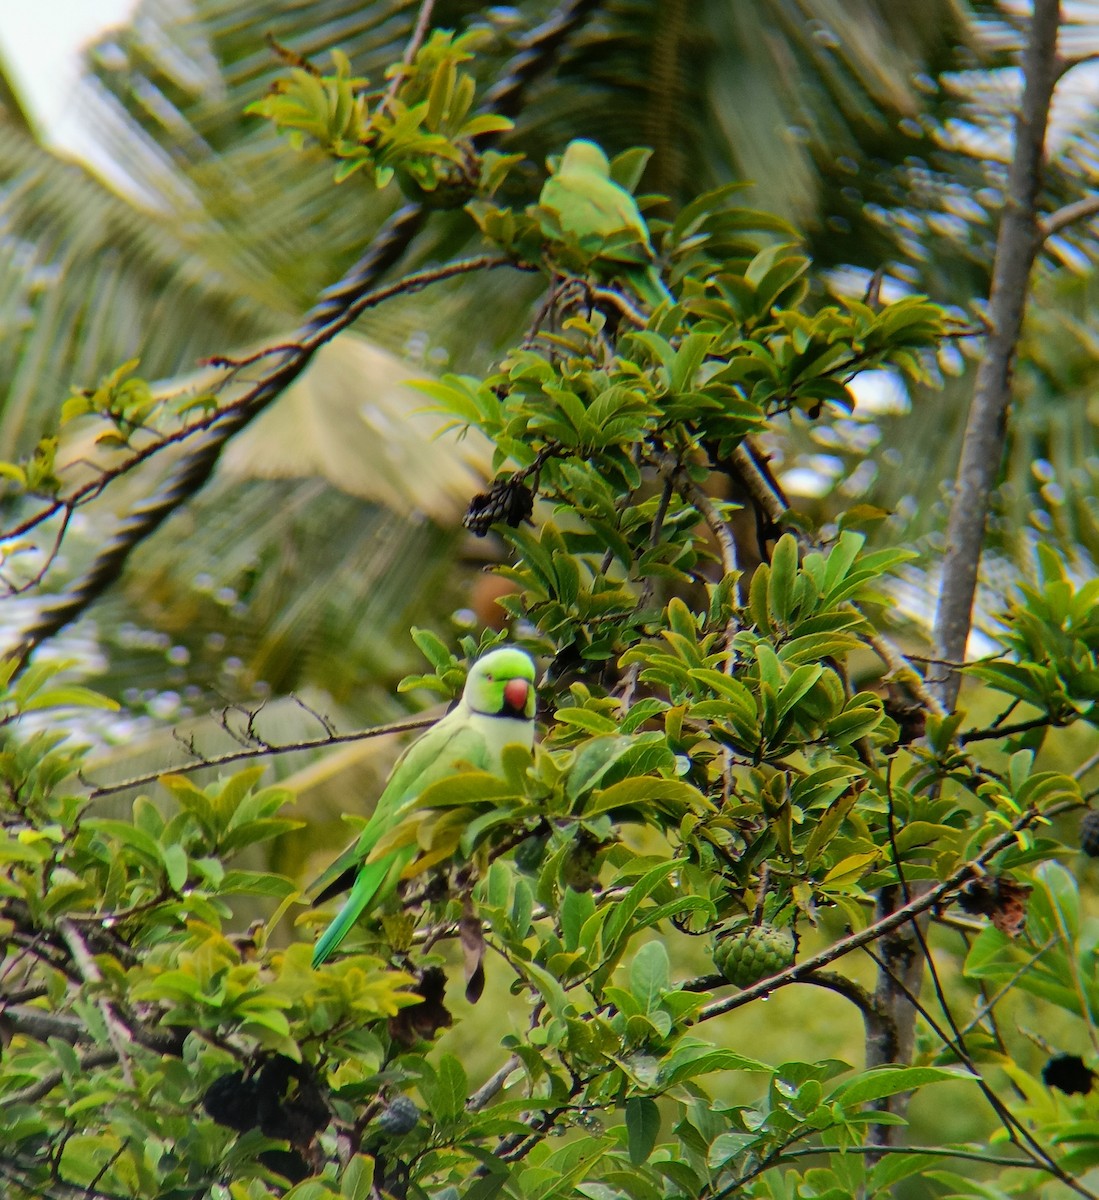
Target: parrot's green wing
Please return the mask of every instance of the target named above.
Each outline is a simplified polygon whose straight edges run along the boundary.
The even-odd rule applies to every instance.
[[[454,759],[447,752],[456,735],[461,733],[463,726],[444,717],[407,747],[397,759],[370,820],[360,835],[306,890],[316,893],[314,902],[322,903],[350,887],[350,881],[343,882],[342,877],[361,864],[375,842],[390,826],[392,815],[407,799],[419,793],[434,779],[425,778],[438,759],[450,764]],[[470,748],[475,755],[479,752],[475,746]],[[448,765],[443,771],[454,769]]]
[[[456,709],[414,743],[401,755],[368,823],[356,841],[315,882],[318,904],[344,888],[344,876],[352,869],[359,868],[347,900],[314,949],[313,966],[323,964],[369,905],[393,891],[405,866],[415,857],[416,846],[403,847],[372,862],[366,862],[375,844],[402,818],[403,810],[431,784],[454,773],[463,763],[482,770],[489,765],[489,748],[483,734],[471,724],[467,714]]]

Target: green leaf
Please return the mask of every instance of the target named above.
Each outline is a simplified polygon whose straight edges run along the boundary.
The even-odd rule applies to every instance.
[[[670,987],[670,963],[667,951],[661,941],[653,940],[642,946],[635,955],[630,967],[630,990],[640,1004],[642,1013],[649,1014],[656,1008],[662,995]]]
[[[217,887],[218,892],[226,894],[247,894],[264,896],[281,900],[298,891],[292,881],[280,875],[264,871],[228,870]]]
[[[772,1068],[762,1062],[730,1050],[715,1050],[709,1045],[696,1045],[677,1052],[662,1065],[659,1080],[662,1089],[667,1090],[679,1083],[718,1071],[730,1070],[771,1073]]]
[[[707,799],[694,787],[681,781],[648,777],[632,777],[621,781],[595,793],[583,810],[584,819],[588,819],[596,815],[653,801],[673,802],[677,807],[704,810],[712,807]]]
[[[409,631],[414,642],[424,656],[437,671],[443,671],[451,669],[454,664],[454,658],[445,644],[430,630],[414,627]]]
[[[659,1135],[661,1122],[658,1106],[653,1099],[646,1097],[632,1097],[625,1102],[625,1120],[627,1132],[627,1147],[630,1163],[636,1167],[647,1161],[653,1150]]]
[[[106,818],[96,818],[85,821],[84,828],[114,839],[144,855],[150,862],[160,865],[163,861],[159,842],[147,833],[133,825],[123,821]]]
[[[571,888],[565,888],[561,904],[560,917],[564,948],[569,951],[590,950],[595,947],[581,947],[581,932],[586,922],[596,911],[595,899],[590,892],[579,892]]]
[[[366,1155],[357,1155],[350,1160],[345,1169],[341,1180],[340,1195],[344,1200],[367,1200],[371,1194],[374,1172],[374,1160]]]
[[[456,1120],[464,1111],[469,1092],[468,1078],[462,1065],[456,1057],[450,1054],[444,1054],[439,1062],[432,1099],[432,1111],[436,1122],[448,1122]]]
[[[416,807],[425,809],[464,806],[480,802],[486,802],[514,796],[514,789],[508,781],[488,772],[471,770],[457,773],[438,780],[424,789],[416,801]]]
[[[556,710],[555,717],[557,721],[572,725],[594,734],[610,734],[615,735],[619,732],[616,722],[605,716],[589,709],[573,707],[563,707]]]
[[[949,1080],[973,1080],[972,1074],[959,1068],[920,1067],[882,1067],[865,1072],[833,1089],[827,1098],[849,1106],[865,1103],[912,1090],[931,1083]]]
[[[315,1180],[306,1180],[297,1184],[283,1194],[282,1200],[330,1200],[331,1193],[328,1187],[324,1184]]]
[[[79,685],[68,685],[39,692],[26,701],[22,706],[23,711],[28,712],[50,708],[69,707],[101,709],[118,712],[120,706],[117,702],[90,689]]]
[[[164,847],[162,851],[162,857],[169,884],[174,891],[178,893],[183,891],[187,881],[189,870],[188,858],[182,846],[175,844]]]

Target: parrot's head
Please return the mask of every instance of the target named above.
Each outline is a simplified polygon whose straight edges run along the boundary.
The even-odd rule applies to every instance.
[[[470,668],[463,695],[464,703],[474,712],[487,715],[533,720],[536,702],[534,685],[535,671],[534,662],[526,652],[513,647],[502,647],[489,653],[480,659]]]
[[[578,139],[570,142],[565,150],[560,163],[559,172],[579,171],[593,171],[602,176],[610,178],[610,166],[608,158],[600,146],[594,142],[584,139]]]

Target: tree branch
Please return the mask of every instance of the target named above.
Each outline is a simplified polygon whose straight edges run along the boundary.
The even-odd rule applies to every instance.
[[[108,1038],[121,1067],[123,1078],[128,1087],[132,1087],[134,1083],[128,1052],[130,1033],[115,1011],[113,1005],[104,996],[95,1000],[105,1023]],[[87,984],[100,985],[104,982],[102,974],[81,935],[74,925],[66,918],[58,922],[58,933],[70,951],[74,964]]]
[[[199,441],[161,488],[135,506],[119,524],[84,576],[41,612],[24,634],[14,653],[23,662],[36,647],[77,618],[118,578],[131,552],[207,482],[226,443],[280,395],[303,372],[318,349],[369,309],[392,297],[462,273],[507,264],[507,260],[485,256],[408,276],[384,288],[367,288],[388,263],[384,249],[395,238],[402,213],[407,224],[419,219],[420,209],[408,205],[394,216],[372,247],[384,265],[372,270],[370,253],[360,263],[362,278],[358,287],[350,287],[345,276],[343,305],[331,315],[330,292],[323,295],[292,342],[294,348],[237,402],[181,433],[148,446],[119,467],[79,490],[79,496],[98,494],[112,481],[163,450],[165,446],[201,434]]]
[[[697,510],[718,543],[724,574],[737,573],[738,566],[736,545],[729,527],[718,512],[714,503],[701,487],[691,479],[684,466],[668,454],[663,454],[656,464],[662,477],[671,482],[687,502]]]
[[[1064,206],[1042,219],[1039,225],[1039,236],[1042,243],[1069,226],[1099,213],[1099,195],[1091,195]]]
[[[43,1042],[54,1036],[72,1045],[89,1036],[83,1022],[75,1018],[47,1011],[37,1007],[18,1005],[9,1005],[0,1000],[0,1028],[6,1025],[11,1029]]]
[[[493,1074],[483,1085],[468,1098],[465,1106],[468,1112],[475,1112],[484,1108],[502,1089],[507,1079],[521,1064],[517,1057],[511,1056],[500,1069]]]
[[[1042,158],[1051,99],[1057,76],[1057,34],[1060,22],[1060,0],[1035,0],[1023,63],[1025,87],[1015,126],[1015,150],[1009,173],[1008,194],[998,232],[988,313],[992,331],[979,369],[964,438],[947,531],[947,543],[934,631],[935,657],[961,661],[965,655],[991,492],[1002,463],[1011,390],[1012,365],[1021,331],[1030,273],[1039,245],[1037,199],[1042,177]],[[953,709],[960,684],[958,672],[941,669],[933,674],[935,689],[944,708]]]
[[[946,1047],[955,1053],[992,1108],[1012,1143],[1031,1156],[1032,1160],[1086,1200],[1096,1200],[1096,1193],[1083,1186],[1059,1164],[1024,1124],[995,1093],[962,1043],[956,1038],[941,1028],[917,997],[908,990],[903,981],[894,975],[894,981],[899,990],[905,994],[913,1007],[924,1019]],[[864,947],[883,973],[892,974],[887,963],[877,957],[869,947]],[[953,1021],[947,1011],[948,1020],[953,1027]]]
[[[157,782],[163,775],[182,774],[259,757],[265,757],[316,749],[388,735],[423,729],[435,723],[438,716],[422,716],[345,734],[332,733],[322,737],[281,745],[264,744],[210,757],[199,757],[195,762],[167,768],[122,780],[115,783],[98,785],[90,784],[89,799],[93,800]]]
[[[4,1097],[5,1106],[17,1105],[22,1103],[33,1104],[44,1098],[51,1090],[64,1080],[65,1072],[59,1069],[47,1073],[34,1083],[18,1091],[9,1094]],[[82,1071],[90,1070],[95,1067],[107,1065],[118,1060],[114,1049],[100,1048],[88,1052],[80,1057],[79,1063]]]
[[[992,840],[975,859],[962,865],[945,880],[891,913],[819,952],[731,996],[715,1002],[702,1009],[696,1018],[699,1022],[723,1015],[785,986],[808,981],[808,977],[856,949],[866,946],[906,924],[921,913],[932,908],[967,881],[980,875],[984,866],[999,853],[1016,843],[1018,833],[1039,819],[1051,817],[1075,807],[1071,801],[1051,806],[1042,812],[1032,810],[1017,818],[1010,829]]]

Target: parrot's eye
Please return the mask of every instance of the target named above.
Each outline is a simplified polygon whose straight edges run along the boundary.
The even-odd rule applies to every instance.
[[[493,682],[495,677],[491,674],[486,674],[485,678],[487,682]]]

